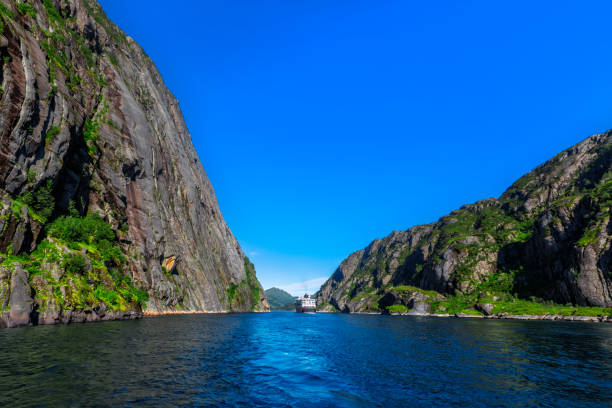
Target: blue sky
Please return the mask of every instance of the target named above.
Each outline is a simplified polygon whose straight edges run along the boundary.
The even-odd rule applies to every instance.
[[[101,0],[108,16],[145,49],[178,99],[196,149],[213,184],[224,218],[254,264],[263,287],[281,286],[295,293],[316,290],[346,256],[392,231],[431,222],[463,204],[501,194],[514,180],[554,155],[590,135],[612,128],[612,36],[609,25],[610,2],[372,1],[207,1]]]

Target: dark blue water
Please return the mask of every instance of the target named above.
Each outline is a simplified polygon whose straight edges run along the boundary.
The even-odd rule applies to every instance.
[[[603,407],[612,405],[612,325],[562,322],[535,322],[424,318],[399,316],[333,315],[328,314],[306,315],[289,312],[274,312],[269,314],[199,315],[164,317],[122,322],[0,330],[0,406],[204,406],[350,407],[451,406],[520,406]]]

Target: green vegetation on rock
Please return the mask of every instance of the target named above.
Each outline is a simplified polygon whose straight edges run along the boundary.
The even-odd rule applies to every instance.
[[[87,118],[84,125],[83,132],[83,136],[84,140],[87,145],[90,156],[94,156],[98,151],[97,147],[95,143],[99,138],[99,132],[100,126],[98,122],[93,119]]]
[[[387,309],[389,313],[406,313],[408,310],[409,309],[405,306],[401,304],[396,304],[394,305],[388,306]]]
[[[45,183],[40,185],[37,189],[26,191],[22,197],[14,202],[18,203],[21,201],[30,208],[30,212],[35,219],[37,218],[43,222],[49,219],[53,213],[55,206],[55,199],[53,195],[53,184],[52,180],[47,180]]]
[[[421,293],[425,295],[434,297],[439,295],[437,292],[429,290],[424,290],[420,288],[413,286],[405,285],[401,285],[399,286],[392,287],[388,290],[390,290],[402,293],[412,292],[416,292]]]
[[[110,310],[123,311],[144,305],[148,298],[146,291],[133,285],[131,278],[120,271],[123,265],[112,262],[105,262],[102,256],[95,246],[76,243],[70,243],[50,237],[40,243],[34,252],[17,256],[6,254],[1,255],[5,258],[3,265],[12,265],[18,261],[28,272],[28,278],[37,298],[42,302],[40,309],[41,312],[54,305],[58,306],[62,310],[86,310],[99,306],[102,301]]]
[[[228,302],[228,307],[231,309],[232,302],[236,295],[238,287],[239,286],[232,282],[226,290]]]
[[[247,283],[251,296],[252,306],[253,311],[259,303],[260,297],[261,296],[259,283],[255,275],[255,270],[254,266],[245,255],[244,260],[245,270],[247,279]]]
[[[28,279],[38,303],[40,312],[50,309],[61,310],[88,310],[105,303],[109,310],[120,311],[142,307],[148,299],[146,291],[134,285],[129,276],[122,272],[125,267],[126,259],[118,244],[116,236],[110,225],[98,214],[89,214],[83,218],[77,215],[65,215],[50,221],[55,208],[52,181],[41,184],[36,190],[27,191],[20,199],[12,199],[12,215],[19,219],[25,214],[29,214],[32,219],[44,225],[45,238],[37,245],[35,251],[13,255],[12,246],[8,247],[5,254],[0,254],[4,260],[1,265],[12,269],[15,263],[21,264],[28,273]],[[22,212],[25,206],[28,213]]]
[[[328,302],[323,302],[318,305],[318,307],[319,311],[332,312],[339,312],[339,311],[335,306]]]
[[[61,127],[52,125],[53,126],[50,126],[45,135],[45,143],[50,144],[58,133],[61,131]]]
[[[593,307],[566,305],[561,305],[550,302],[535,302],[519,299],[513,299],[512,301],[498,302],[494,302],[493,314],[504,313],[514,315],[549,315],[572,316],[612,316],[612,308]]]
[[[125,36],[117,26],[109,20],[100,6],[96,1],[90,0],[84,0],[85,6],[88,12],[95,20],[99,24],[103,27],[107,34],[112,40],[115,44],[124,45],[128,42]]]
[[[35,19],[36,15],[36,12],[32,6],[26,2],[24,1],[25,2],[17,3],[17,9],[21,15],[28,15]]]
[[[0,16],[4,18],[6,17],[7,18],[11,19],[15,17],[14,13],[8,9],[8,8],[5,4],[0,2]]]
[[[231,310],[235,309],[233,305],[234,299],[239,298],[241,303],[245,301],[244,295],[249,295],[250,301],[249,303],[252,311],[256,310],[256,309],[260,303],[261,291],[258,281],[255,274],[255,270],[254,266],[246,256],[244,256],[244,267],[246,278],[237,284],[232,281],[226,290],[228,308]],[[241,297],[237,295],[241,293]]]

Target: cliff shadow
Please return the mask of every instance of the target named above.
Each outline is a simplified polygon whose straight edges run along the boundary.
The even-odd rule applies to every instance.
[[[421,248],[418,248],[408,255],[396,270],[391,280],[392,285],[400,285],[408,283],[409,285],[419,286],[427,269],[426,260],[423,252]]]
[[[56,198],[56,211],[66,213],[70,207],[72,202],[76,210],[81,214],[86,214],[89,203],[89,197],[90,185],[92,178],[94,166],[94,159],[90,153],[83,137],[83,129],[73,126],[70,130],[71,139],[68,151],[65,155],[62,168],[59,173],[54,188],[54,194]]]

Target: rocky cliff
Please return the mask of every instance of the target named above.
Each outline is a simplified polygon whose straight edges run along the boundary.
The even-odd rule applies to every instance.
[[[519,179],[501,197],[488,199],[460,208],[432,224],[415,226],[405,231],[396,231],[382,239],[376,239],[369,245],[346,258],[318,293],[319,308],[323,310],[354,312],[358,311],[459,313],[574,314],[612,313],[612,309],[600,309],[596,307],[612,307],[612,251],[611,246],[612,224],[610,220],[612,201],[612,130],[604,134],[595,135],[568,149]]]
[[[212,187],[195,152],[177,102],[164,85],[161,76],[143,50],[108,19],[94,0],[1,0],[0,5],[0,275],[0,326],[137,317],[141,312],[210,311],[268,311],[266,298],[252,266],[222,218]]]

